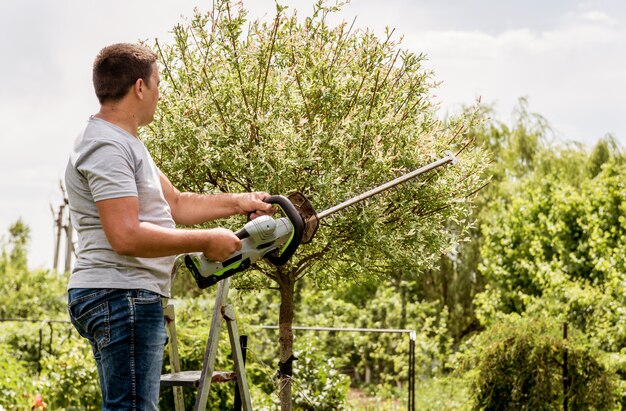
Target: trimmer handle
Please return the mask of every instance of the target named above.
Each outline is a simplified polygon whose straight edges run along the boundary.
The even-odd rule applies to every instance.
[[[292,236],[281,250],[280,255],[277,253],[273,253],[265,256],[269,262],[276,266],[281,266],[287,263],[299,246],[301,242],[304,230],[304,223],[300,215],[295,207],[288,198],[280,195],[274,195],[263,200],[267,203],[279,206],[291,223],[293,227]],[[239,237],[239,231],[237,234]]]

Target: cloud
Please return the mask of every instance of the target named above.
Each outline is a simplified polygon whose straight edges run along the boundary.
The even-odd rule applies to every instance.
[[[557,130],[564,139],[590,143],[607,133],[614,133],[626,143],[626,128],[622,123],[620,111],[626,106],[626,82],[622,81],[626,68],[626,29],[601,11],[587,10],[568,13],[555,28],[547,30],[535,30],[528,28],[509,29],[493,34],[480,31],[434,30],[413,33],[405,37],[404,46],[428,54],[428,67],[434,69],[437,79],[443,82],[437,93],[444,107],[452,108],[469,103],[479,95],[487,102],[494,102],[501,113],[510,114],[519,97],[528,96],[531,109],[543,115],[550,121],[558,125]]]
[[[587,23],[594,25],[598,25],[609,26],[613,27],[618,25],[618,21],[610,16],[606,13],[602,11],[596,10],[586,10],[588,11],[576,12],[571,12],[566,14],[563,20],[572,24],[577,25]]]

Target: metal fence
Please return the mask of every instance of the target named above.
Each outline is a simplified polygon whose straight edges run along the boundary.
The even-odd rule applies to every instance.
[[[396,333],[409,335],[408,372],[408,411],[415,411],[415,351],[416,331],[407,329],[383,329],[361,328],[345,328],[323,327],[313,327],[293,326],[293,330],[307,331],[338,332],[377,333]],[[44,331],[47,326],[50,330],[48,344],[48,352],[52,352],[54,329],[53,324],[62,324],[69,325],[72,323],[68,320],[32,319],[11,318],[0,318],[0,323],[8,322],[29,323],[39,324],[38,333],[38,348],[37,352],[38,372],[41,372],[41,365],[42,353],[44,349],[44,340],[46,336]],[[278,326],[271,326],[263,325],[257,327],[264,329],[278,329]],[[70,326],[68,333],[73,329]]]
[[[415,411],[415,351],[416,331],[407,329],[383,329],[361,328],[345,328],[323,327],[315,327],[293,326],[292,330],[313,331],[338,332],[378,333],[392,333],[409,334],[408,374],[408,411]],[[263,325],[258,328],[267,329],[278,329],[278,326],[273,326]]]
[[[32,319],[12,318],[0,318],[0,323],[8,322],[29,323],[39,323],[38,336],[38,349],[37,353],[38,373],[42,372],[41,371],[41,366],[42,352],[44,348],[44,337],[45,339],[44,331],[46,327],[49,327],[50,333],[48,343],[48,352],[52,352],[52,344],[54,332],[54,328],[53,325],[58,323],[65,324],[71,324],[69,320]]]

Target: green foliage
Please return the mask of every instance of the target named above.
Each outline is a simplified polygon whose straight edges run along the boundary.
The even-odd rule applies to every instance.
[[[624,217],[626,202],[624,187],[625,166],[608,162],[596,176],[575,186],[560,180],[558,176],[545,176],[522,182],[518,194],[506,203],[502,202],[496,206],[492,219],[485,229],[485,241],[482,249],[483,261],[481,268],[490,283],[485,292],[478,300],[482,319],[487,324],[499,313],[548,310],[552,307],[556,315],[563,312],[566,319],[594,337],[599,346],[614,351],[625,346],[623,323],[625,319],[621,307],[624,303],[626,225]]]
[[[549,125],[543,117],[529,111],[527,100],[522,98],[513,113],[510,124],[502,122],[495,118],[493,109],[485,105],[480,107],[481,116],[490,119],[471,128],[470,133],[478,145],[482,145],[489,154],[491,165],[485,172],[484,179],[490,182],[477,193],[476,198],[468,212],[471,212],[471,226],[467,231],[452,221],[447,223],[447,229],[455,233],[460,241],[448,248],[440,255],[433,268],[426,270],[406,270],[398,273],[399,279],[411,284],[408,290],[409,294],[428,301],[436,302],[441,309],[446,308],[449,314],[448,329],[451,337],[457,342],[484,328],[475,315],[474,297],[483,290],[487,282],[477,267],[482,259],[480,248],[484,240],[482,226],[491,221],[495,203],[508,201],[517,191],[516,182],[538,169],[556,167],[564,174],[568,164],[575,164],[576,159],[566,158],[546,159],[546,153],[552,150]]]
[[[26,260],[27,248],[29,237],[29,228],[19,219],[9,229],[10,236],[7,242],[2,244],[2,252],[0,256],[0,307],[0,318],[6,318],[57,319],[60,313],[64,311],[66,302],[65,291],[65,283],[63,277],[54,272],[40,269],[32,271],[28,269]]]
[[[26,266],[27,245],[30,237],[30,229],[20,218],[16,222],[9,227],[9,236],[8,245],[11,249],[9,253],[5,247],[3,247],[2,258],[2,268],[4,268],[6,263],[14,266],[18,269],[24,269]]]
[[[471,369],[469,375],[472,385],[470,389],[474,402],[473,408],[477,410],[562,410],[566,396],[569,409],[576,410],[615,410],[620,409],[618,405],[617,381],[614,373],[608,370],[600,360],[600,354],[590,349],[571,333],[567,341],[562,338],[558,322],[546,319],[510,317],[506,320],[491,327],[472,342],[472,348],[465,358],[465,367]],[[563,377],[564,373],[564,359],[567,351],[567,367],[568,389],[564,389]]]
[[[598,141],[590,154],[587,164],[587,174],[592,178],[599,174],[602,169],[602,166],[607,163],[618,158],[622,155],[620,146],[619,145],[615,138],[609,135]]]
[[[297,297],[300,302],[296,311],[296,324],[300,326],[343,328],[394,329],[402,328],[415,331],[416,353],[416,377],[426,379],[436,375],[443,375],[448,367],[447,358],[452,350],[450,338],[446,334],[446,312],[438,312],[434,304],[410,300],[402,304],[402,296],[391,287],[378,287],[377,291],[361,300],[351,300],[362,285],[342,286],[339,290],[321,290],[308,286],[309,282],[305,280],[297,290]],[[402,333],[303,331],[295,330],[295,348],[307,355],[320,355],[334,363],[334,368],[351,377],[351,385],[365,388],[379,397],[385,391],[395,398],[398,394],[398,387],[406,387],[408,380],[409,332]],[[272,312],[278,305],[278,293],[267,291],[258,291],[253,293],[237,293],[234,298],[239,316],[247,325],[275,324]],[[251,355],[261,362],[276,364],[277,350],[271,338],[276,334],[269,331],[260,331],[244,324],[243,330],[251,335]],[[302,386],[319,384],[311,373],[301,373],[294,377],[294,384]],[[299,361],[311,361],[300,354],[293,366],[300,367]],[[269,375],[277,370],[272,368],[264,372]]]
[[[32,373],[23,361],[15,357],[16,352],[13,347],[0,342],[0,394],[0,409],[13,410],[19,410],[28,409],[31,403],[32,397],[34,394],[34,385]]]
[[[9,240],[2,244],[0,263],[3,274],[0,278],[0,317],[17,320],[0,323],[0,404],[7,409],[30,409],[35,394],[41,394],[48,407],[57,410],[82,410],[99,408],[100,397],[95,364],[88,344],[74,333],[69,333],[70,324],[61,322],[46,322],[45,320],[68,320],[66,310],[66,278],[53,272],[39,269],[33,270],[28,269],[26,257],[29,229],[19,220],[9,230]],[[18,321],[28,319],[33,321]]]
[[[415,403],[415,409],[422,411],[469,411],[471,408],[471,404],[467,380],[454,375],[447,375],[426,379],[418,380],[416,384]]]
[[[19,269],[11,264],[7,264],[0,279],[0,318],[44,319],[42,318],[54,319],[65,318],[66,294],[66,284],[65,277],[52,271],[40,269],[31,270]]]
[[[21,361],[33,374],[37,372],[39,367],[40,352],[40,348],[44,350],[50,347],[49,342],[51,337],[49,327],[43,327],[42,329],[40,324],[27,322],[14,322],[4,322],[0,323],[0,344],[11,347],[11,351],[16,360]],[[42,342],[42,347],[39,346]],[[42,333],[40,336],[40,329]]]
[[[55,353],[44,357],[42,363],[42,370],[38,385],[40,391],[46,400],[47,405],[53,410],[97,410],[101,408],[101,398],[95,361],[92,354],[90,345],[86,340],[79,337],[76,332],[68,335],[57,337],[55,347]]]
[[[339,372],[336,359],[327,357],[324,353],[319,351],[318,343],[311,339],[305,339],[297,344],[295,355],[298,360],[294,362],[294,379],[299,382],[295,384],[296,398],[294,405],[299,409],[306,410],[336,410],[345,409],[347,394],[350,383],[349,377]]]

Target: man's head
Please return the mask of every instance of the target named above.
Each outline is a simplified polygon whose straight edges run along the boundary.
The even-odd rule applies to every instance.
[[[136,83],[139,78],[150,88],[158,85],[151,84],[151,77],[156,66],[157,56],[154,52],[145,47],[132,44],[121,43],[108,46],[101,50],[94,62],[93,69],[93,82],[96,95],[100,103],[114,102],[123,98]]]

